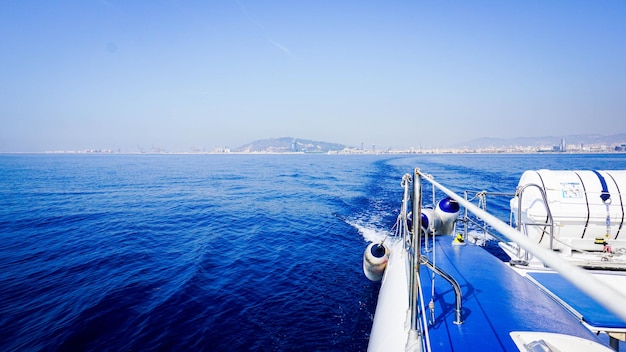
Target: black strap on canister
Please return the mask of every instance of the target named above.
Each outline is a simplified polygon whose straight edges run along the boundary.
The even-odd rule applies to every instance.
[[[587,216],[584,227],[583,226],[583,231],[580,238],[584,238],[585,236],[586,231],[589,225],[590,216],[589,199],[585,185],[581,177],[578,173],[579,172],[574,172],[575,174],[578,178],[583,188],[583,193],[585,197],[585,203],[587,210]]]
[[[611,201],[610,197],[610,193],[608,191],[608,187],[605,179],[597,170],[592,170],[598,177],[601,184],[602,190],[600,197],[605,205],[606,207],[606,230],[605,237],[610,239],[611,235],[611,229],[610,206]]]
[[[610,172],[605,172],[608,176],[613,182],[614,183],[617,194],[617,199],[619,202],[619,208],[617,209],[621,209],[621,214],[622,212],[620,223],[619,221],[619,226],[616,233],[614,237],[614,239],[618,239],[618,237],[624,224],[624,221],[626,217],[626,212],[624,206],[624,200],[619,185],[613,176]]]

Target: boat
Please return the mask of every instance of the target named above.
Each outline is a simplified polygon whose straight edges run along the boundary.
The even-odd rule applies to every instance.
[[[541,222],[519,218],[508,223],[486,211],[485,202],[477,205],[467,195],[456,194],[419,169],[415,169],[413,173],[404,175],[401,183],[403,190],[400,213],[391,235],[380,242],[367,245],[363,260],[363,269],[370,280],[380,280],[378,299],[369,338],[368,351],[613,351],[619,348],[619,327],[590,325],[586,310],[600,309],[611,315],[610,324],[626,321],[626,298],[620,288],[606,283],[584,266],[574,264],[563,255],[567,250],[557,250],[546,242],[523,228],[540,227],[545,231],[550,231],[547,223],[555,224],[554,219]],[[498,237],[510,253],[520,253],[507,261],[503,261],[484,249],[477,233]],[[429,186],[432,192],[431,208],[424,205],[424,190]],[[511,212],[521,213],[518,193],[511,202],[519,205]],[[583,299],[587,303],[576,306],[570,296],[578,296],[575,300]],[[608,343],[600,336],[600,332],[613,334]],[[468,229],[473,224],[480,230],[471,235]],[[486,192],[478,192],[475,198],[484,199]],[[460,223],[464,228],[462,232],[456,232]],[[542,187],[526,186],[537,190]]]

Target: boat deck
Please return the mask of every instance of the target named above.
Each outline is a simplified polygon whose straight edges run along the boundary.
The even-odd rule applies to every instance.
[[[438,236],[435,240],[435,265],[449,274],[459,283],[463,296],[463,324],[459,325],[453,323],[455,318],[454,311],[455,299],[452,287],[440,277],[435,275],[434,283],[435,321],[429,328],[432,350],[474,351],[478,350],[491,351],[519,351],[510,335],[511,332],[530,331],[567,334],[598,342],[598,337],[589,330],[557,302],[528,280],[514,272],[509,266],[481,248],[470,244],[460,246],[452,245],[452,236]],[[424,297],[427,306],[431,296],[431,282],[432,272],[423,264],[421,270],[421,281],[424,286]],[[433,261],[432,254],[428,256]]]
[[[560,302],[568,309],[596,331],[613,331],[626,332],[626,322],[605,308],[555,272],[530,272],[526,275],[541,288]],[[624,278],[620,275],[613,275],[607,273],[605,274],[599,274],[610,280],[617,280]]]

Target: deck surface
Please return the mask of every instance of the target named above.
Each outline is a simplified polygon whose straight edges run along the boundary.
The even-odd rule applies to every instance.
[[[460,284],[463,296],[463,324],[459,325],[453,323],[455,302],[454,293],[450,285],[439,276],[435,276],[434,283],[435,320],[433,325],[429,327],[431,344],[434,351],[478,351],[519,351],[509,334],[513,331],[535,331],[567,334],[597,341],[597,336],[581,324],[575,316],[527,279],[514,272],[509,266],[480,247],[469,244],[461,246],[452,246],[452,236],[441,236],[436,238],[435,250],[436,256],[435,265],[449,274]],[[424,298],[427,304],[431,296],[431,282],[432,272],[422,264],[421,269],[421,280],[424,285]],[[433,261],[431,252],[428,257]]]
[[[626,322],[599,304],[575,286],[556,273],[549,272],[533,272],[527,274],[547,291],[557,297],[573,310],[573,313],[579,315],[586,323],[595,328],[602,331],[609,329],[613,329],[626,330]]]

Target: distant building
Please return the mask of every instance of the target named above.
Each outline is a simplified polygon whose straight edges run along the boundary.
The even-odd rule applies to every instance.
[[[227,146],[223,146],[225,147],[219,147],[215,148],[213,152],[216,153],[230,153],[231,151],[231,149]]]
[[[567,147],[565,142],[565,138],[562,138],[559,145],[557,146],[553,146],[552,149],[553,152],[565,152],[567,151]]]

